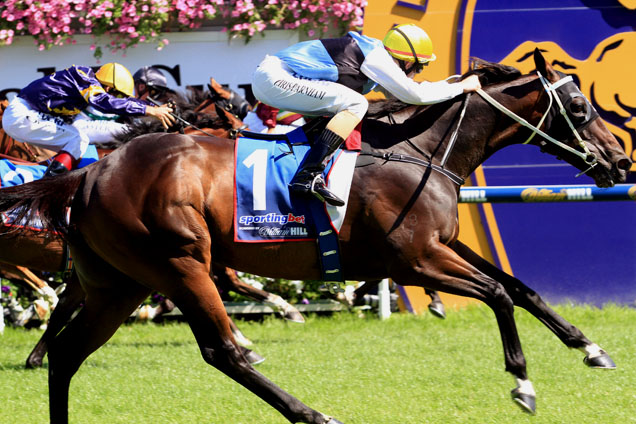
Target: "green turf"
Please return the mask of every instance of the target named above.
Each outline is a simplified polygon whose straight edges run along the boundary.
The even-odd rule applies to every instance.
[[[619,367],[613,371],[588,369],[582,362],[582,353],[566,349],[558,339],[525,311],[517,310],[516,316],[530,376],[537,392],[537,416],[527,416],[510,401],[509,391],[514,387],[513,378],[505,372],[501,344],[493,313],[483,305],[450,312],[445,322],[430,316],[394,315],[384,323],[371,316],[360,318],[352,314],[341,314],[332,318],[310,317],[305,325],[290,324],[270,318],[263,323],[238,322],[244,333],[255,342],[255,350],[267,358],[258,370],[315,409],[334,416],[345,423],[385,424],[424,423],[636,423],[636,309],[613,307],[598,308],[557,306],[557,311],[610,353]],[[246,390],[203,362],[188,326],[172,323],[163,325],[135,324],[122,327],[110,342],[89,358],[72,381],[70,397],[71,423],[168,423],[263,424],[288,422],[272,408]],[[48,420],[47,369],[23,370],[24,360],[40,335],[39,331],[7,328],[0,340],[0,375],[3,389],[0,393],[0,423],[44,423]]]

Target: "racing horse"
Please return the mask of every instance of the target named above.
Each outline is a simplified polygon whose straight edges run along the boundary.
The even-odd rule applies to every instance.
[[[45,225],[63,233],[71,246],[77,273],[86,294],[85,307],[51,342],[49,357],[49,403],[51,423],[68,423],[68,392],[72,376],[91,353],[104,344],[144,298],[154,289],[171,298],[187,318],[204,360],[260,397],[293,423],[338,424],[338,419],[312,409],[256,371],[243,356],[231,336],[228,318],[210,275],[212,262],[260,275],[290,279],[319,279],[321,275],[315,242],[251,244],[233,241],[233,141],[175,134],[150,134],[137,138],[96,164],[58,177],[0,190],[0,211],[13,211],[25,221],[38,214]],[[370,150],[369,162],[354,171],[347,211],[339,236],[344,279],[364,281],[389,277],[403,284],[425,287],[480,300],[493,310],[501,335],[506,369],[517,380],[512,399],[527,412],[535,412],[535,392],[528,375],[513,313],[514,305],[527,310],[550,329],[566,346],[583,351],[586,365],[602,368],[616,368],[610,356],[552,309],[524,283],[493,266],[458,240],[457,204],[460,184],[488,157],[503,147],[526,141],[562,158],[589,176],[602,188],[624,181],[631,162],[570,78],[553,70],[537,49],[534,54],[537,73],[523,75],[515,68],[483,62],[463,76],[478,74],[484,88],[476,94],[429,106],[410,106],[392,102],[383,103],[378,113],[371,111],[363,122],[362,135]],[[69,225],[63,211],[73,205]]]
[[[56,272],[70,271],[71,261],[66,244],[57,234],[42,230],[36,227],[30,227],[12,237],[16,227],[6,225],[0,216],[0,266],[2,270],[21,276],[28,285],[41,295],[50,299],[51,305],[56,308],[52,314],[46,330],[26,360],[26,368],[40,367],[44,356],[48,349],[48,340],[60,331],[84,299],[84,292],[72,274],[65,277],[66,288],[61,296],[59,306],[57,295],[51,287],[32,273],[27,267],[41,271]],[[176,95],[167,100],[176,101],[181,111],[187,112],[197,108],[197,113],[187,113],[188,119],[198,124],[197,128],[187,127],[183,128],[184,133],[208,133],[227,138],[243,127],[243,123],[230,112],[205,101],[206,93],[193,92],[190,98]],[[293,322],[304,323],[304,317],[299,311],[278,295],[256,288],[242,281],[233,270],[223,267],[214,267],[215,283],[225,290],[233,291],[269,305],[285,319]],[[46,160],[51,152],[15,140],[5,134],[0,127],[3,143],[3,151],[10,160],[19,159],[33,165],[32,159],[39,162]],[[153,129],[159,132],[160,123],[143,123],[131,124],[130,133],[139,133]],[[116,147],[125,143],[132,136],[126,133],[109,148],[102,147],[98,149],[100,157],[104,157],[113,152]],[[251,351],[246,351],[251,361],[256,363],[264,359]],[[234,324],[233,333],[237,336],[242,335]],[[22,152],[27,152],[29,156],[23,156]],[[245,343],[249,345],[249,340],[245,339]]]

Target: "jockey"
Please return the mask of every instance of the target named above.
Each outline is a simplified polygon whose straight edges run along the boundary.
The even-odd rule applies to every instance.
[[[76,127],[87,135],[91,144],[105,144],[111,142],[119,135],[127,131],[128,125],[120,122],[120,115],[104,113],[89,105],[74,118],[72,125]],[[133,76],[135,97],[140,100],[146,105],[155,106],[150,102],[146,100],[148,96],[161,103],[166,103],[165,95],[174,92],[167,85],[167,79],[158,68],[148,66],[144,66],[137,71]]]
[[[413,24],[403,24],[392,27],[382,41],[352,32],[341,38],[313,40],[298,43],[264,59],[253,75],[252,89],[256,98],[262,102],[274,107],[307,115],[333,116],[311,148],[290,184],[290,192],[305,195],[313,194],[322,201],[339,206],[345,202],[326,188],[322,173],[326,165],[333,154],[363,118],[368,108],[368,101],[363,95],[374,89],[378,89],[408,104],[432,104],[451,99],[463,93],[477,90],[481,86],[476,75],[457,83],[439,82],[416,82],[411,79],[434,59],[432,42],[425,31]]]
[[[116,63],[106,63],[95,74],[90,67],[73,66],[34,81],[20,91],[12,101],[3,115],[3,127],[7,134],[20,141],[27,142],[59,152],[51,162],[44,175],[49,176],[59,175],[72,169],[86,151],[90,140],[89,136],[77,126],[70,124],[71,119],[90,106],[103,113],[130,116],[140,116],[144,115],[157,117],[167,129],[175,120],[171,115],[172,109],[167,106],[158,107],[148,106],[133,97],[133,77],[123,65]]]
[[[138,99],[144,100],[149,96],[158,101],[165,93],[173,91],[168,86],[167,79],[160,69],[150,66],[144,66],[135,72],[133,76],[135,91]]]

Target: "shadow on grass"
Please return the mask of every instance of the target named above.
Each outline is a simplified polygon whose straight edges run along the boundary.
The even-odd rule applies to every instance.
[[[192,341],[158,341],[154,342],[150,341],[145,342],[135,341],[109,341],[107,345],[109,348],[128,347],[133,347],[137,348],[146,347],[170,347],[179,348],[187,346],[192,346],[197,344],[193,339]]]
[[[25,366],[26,358],[23,362],[17,363],[4,363],[0,365],[0,371],[24,371],[31,372],[36,371],[40,369],[48,369],[48,364],[44,364],[40,367],[32,368],[28,368]]]

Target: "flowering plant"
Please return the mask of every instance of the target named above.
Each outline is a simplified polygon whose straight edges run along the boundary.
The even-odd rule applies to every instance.
[[[198,28],[207,21],[222,17],[229,37],[243,37],[247,42],[255,34],[267,28],[297,29],[310,37],[324,34],[334,22],[341,33],[349,29],[362,27],[362,8],[367,5],[367,0],[4,0],[0,5],[0,46],[11,44],[15,36],[32,34],[40,50],[67,43],[75,43],[74,36],[78,34],[90,34],[95,37],[106,36],[110,38],[109,49],[114,52],[128,48],[142,42],[156,42],[160,50],[168,41],[161,34],[173,30],[189,30]],[[101,47],[93,44],[96,58],[101,56]]]

